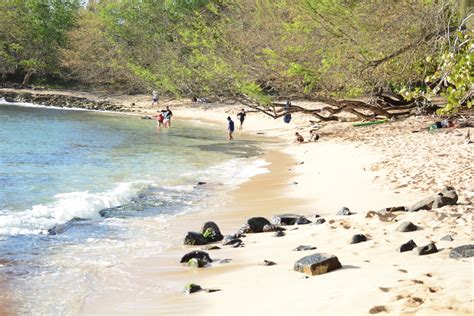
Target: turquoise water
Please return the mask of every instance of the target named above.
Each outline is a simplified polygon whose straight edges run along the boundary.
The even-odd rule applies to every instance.
[[[157,221],[159,227],[166,227],[166,217],[198,210],[203,204],[211,203],[218,192],[195,184],[199,181],[222,184],[220,190],[230,188],[263,171],[264,162],[259,158],[258,143],[251,139],[240,138],[232,143],[226,142],[225,124],[220,128],[209,128],[197,124],[175,121],[171,129],[158,129],[154,121],[140,119],[134,116],[71,110],[62,110],[39,107],[26,107],[0,103],[0,277],[9,290],[0,292],[0,297],[14,303],[18,312],[24,314],[67,314],[79,310],[91,286],[100,283],[100,277],[92,272],[101,267],[119,267],[123,257],[132,254],[137,257],[155,254],[167,246],[163,230],[141,226],[142,221]],[[58,290],[65,299],[61,301],[52,300]],[[139,236],[133,231],[139,225],[143,232]]]

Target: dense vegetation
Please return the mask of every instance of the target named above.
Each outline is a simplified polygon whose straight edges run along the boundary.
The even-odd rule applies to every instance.
[[[134,92],[148,92],[154,88],[164,95],[233,98],[245,97],[259,104],[269,104],[275,98],[297,97],[312,98],[320,96],[335,98],[352,98],[365,96],[381,89],[403,93],[408,98],[428,98],[441,94],[449,101],[446,110],[456,110],[460,105],[471,106],[473,91],[473,58],[474,50],[472,24],[469,28],[467,1],[440,0],[390,1],[362,0],[93,0],[81,6],[79,0],[1,0],[0,5],[0,72],[3,78],[22,74],[25,85],[33,74],[37,79],[45,75],[61,79],[73,79],[87,87]]]

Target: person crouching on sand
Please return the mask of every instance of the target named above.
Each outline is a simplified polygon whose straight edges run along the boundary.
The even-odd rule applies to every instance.
[[[297,131],[295,134],[296,137],[294,141],[296,143],[304,143],[304,139],[302,135],[300,135]]]
[[[310,137],[309,141],[311,142],[315,142],[319,140],[319,134],[317,134],[316,129],[311,129],[310,132]]]
[[[227,131],[228,133],[228,139],[229,141],[233,140],[233,136],[232,135],[234,131],[234,122],[231,118],[230,116],[227,117],[228,125]]]

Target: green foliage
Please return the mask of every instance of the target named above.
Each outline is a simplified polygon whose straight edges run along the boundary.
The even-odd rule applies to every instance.
[[[207,228],[203,234],[203,237],[206,239],[210,240],[214,238],[216,234],[215,233],[213,229],[211,228]]]
[[[436,96],[440,96],[446,98],[446,106],[438,110],[438,114],[443,115],[447,115],[458,112],[464,106],[471,109],[473,102],[472,98],[474,94],[473,90],[474,84],[474,51],[473,30],[463,32],[458,31],[450,39],[453,44],[445,46],[442,53],[433,57],[427,57],[426,62],[430,64],[434,70],[432,73],[425,78],[426,86],[417,87],[413,89],[405,89],[401,91],[407,99],[424,97],[430,100]]]
[[[26,73],[57,73],[59,63],[58,48],[67,45],[66,32],[74,26],[76,14],[79,7],[79,0],[2,0],[0,4],[0,55],[0,61],[5,62],[8,66],[0,68],[3,75],[20,70]]]
[[[456,102],[462,102],[472,83],[472,73],[466,70],[472,68],[472,51],[469,57],[467,45],[458,51],[441,50],[455,55],[441,55],[439,44],[448,21],[452,25],[460,21],[455,0],[432,1],[320,0],[113,0],[90,1],[86,7],[78,7],[79,0],[3,0],[0,6],[0,62],[0,73],[29,72],[56,74],[79,80],[88,85],[138,92],[158,90],[161,95],[184,96],[245,96],[263,105],[269,105],[274,96],[307,96],[322,95],[334,97],[361,97],[379,88],[415,87],[410,93],[428,93],[434,81],[430,79],[426,88],[419,84],[428,75],[434,77],[449,71],[439,92],[444,94],[454,110]],[[458,44],[467,40],[459,37]],[[427,55],[432,56],[431,61],[426,61]]]
[[[255,100],[259,103],[263,105],[267,105],[271,104],[271,99],[269,96],[265,95],[261,86],[254,82],[246,82],[248,83],[243,83],[239,85],[238,90],[241,94],[245,95],[250,98]]]

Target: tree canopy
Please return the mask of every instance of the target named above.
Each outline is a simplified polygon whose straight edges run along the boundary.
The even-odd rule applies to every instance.
[[[31,75],[35,73],[42,74],[59,74],[59,48],[67,46],[67,32],[74,26],[76,14],[79,8],[79,0],[2,0],[0,4],[0,72],[4,77],[10,73],[20,72],[26,74],[23,84],[27,84]]]
[[[113,0],[89,1],[83,8],[75,0],[4,0],[0,5],[0,22],[6,26],[0,29],[0,71],[4,77],[8,73],[61,74],[62,78],[72,78],[89,87],[97,87],[134,92],[157,90],[162,94],[178,97],[195,96],[214,98],[245,98],[261,105],[267,105],[279,98],[358,98],[381,90],[403,93],[407,98],[432,96],[443,92],[454,111],[460,105],[469,105],[472,93],[472,27],[467,27],[472,14],[466,1],[444,0],[389,1],[359,0]]]

